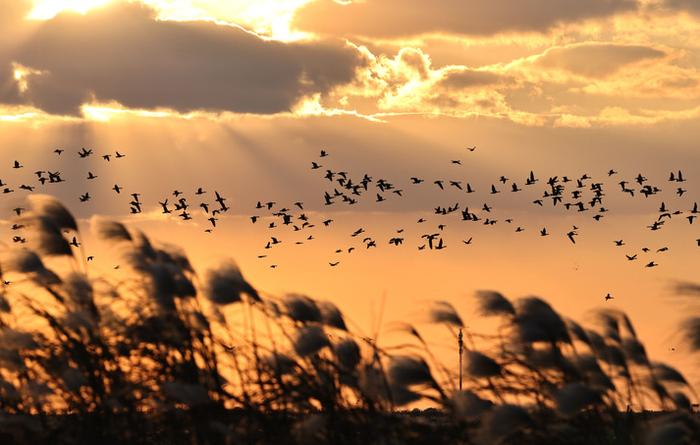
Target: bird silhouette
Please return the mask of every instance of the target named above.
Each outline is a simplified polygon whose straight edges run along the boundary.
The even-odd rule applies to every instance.
[[[84,146],[78,153],[81,159],[82,158],[86,158],[94,153],[92,149],[86,149]]]
[[[219,191],[215,191],[215,200],[220,206],[220,210],[225,212],[229,210],[229,209],[230,208],[225,205],[226,198],[220,195]]]
[[[351,236],[354,237],[356,237],[361,234],[365,232],[366,231],[362,228],[360,228],[353,232]]]

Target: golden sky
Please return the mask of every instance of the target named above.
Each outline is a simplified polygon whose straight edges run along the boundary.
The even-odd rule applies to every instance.
[[[668,297],[675,280],[698,280],[700,222],[690,225],[679,217],[661,231],[651,232],[645,226],[657,217],[659,201],[687,212],[698,197],[700,166],[700,3],[695,0],[373,0],[336,2],[329,0],[146,0],[140,1],[0,0],[0,28],[0,149],[4,160],[19,159],[32,169],[54,168],[76,179],[51,190],[84,219],[98,212],[142,226],[156,238],[179,243],[203,266],[219,257],[234,256],[252,283],[270,292],[298,291],[337,302],[368,330],[383,294],[387,302],[386,320],[419,318],[425,300],[444,299],[471,315],[471,292],[484,288],[500,290],[512,297],[538,294],[575,318],[600,305],[608,291],[617,297],[609,304],[629,312],[654,356],[689,369],[692,359],[672,353],[674,326],[687,311]],[[609,184],[604,223],[557,209],[533,207],[531,200],[505,194],[492,198],[484,191],[502,175],[522,183],[531,169],[541,178],[590,175]],[[308,168],[323,147],[330,153],[323,167],[391,180],[406,190],[406,199],[330,208],[323,205],[324,178]],[[316,241],[294,246],[294,234],[278,231],[287,243],[262,260],[257,258],[271,233],[249,221],[257,201],[303,202],[310,217],[335,219],[332,229],[318,232]],[[192,192],[199,186],[224,192],[233,208],[213,234],[204,233],[205,223],[186,224],[159,216],[157,201],[176,188]],[[491,228],[449,220],[444,252],[420,252],[415,248],[423,231],[414,221],[426,216],[433,230],[438,221],[431,209],[456,202],[478,208],[488,201],[497,208],[499,223]],[[59,145],[71,153],[86,145],[101,153],[120,149],[129,156],[108,170],[99,158],[87,165],[58,159],[50,152]],[[410,187],[409,176],[461,180],[483,185],[475,196]],[[663,197],[628,199],[618,192],[617,180],[632,180],[640,172],[663,189]],[[134,218],[109,189],[116,182],[144,195],[147,213]],[[382,243],[376,250],[337,255],[333,252],[356,241],[348,235],[362,225]],[[648,256],[661,265],[650,270],[623,257],[645,246],[655,249],[667,245],[670,252]],[[83,206],[76,197],[89,186],[82,178],[87,168],[95,169],[101,183],[90,183],[95,199]],[[667,174],[682,168],[688,180],[684,197],[675,197]],[[394,248],[385,242],[399,228],[405,228],[407,244]],[[563,236],[575,223],[581,232],[574,246]],[[518,235],[503,220],[510,217],[528,230]],[[17,194],[3,199],[7,212],[23,197]],[[7,171],[2,179],[20,182],[24,173]],[[536,235],[543,225],[554,234],[547,239]],[[625,238],[627,250],[614,247],[613,240]],[[614,182],[606,177],[610,168],[620,171]],[[327,264],[337,258],[342,264],[332,269]],[[472,246],[460,243],[471,235]],[[476,327],[481,321],[466,315]]]

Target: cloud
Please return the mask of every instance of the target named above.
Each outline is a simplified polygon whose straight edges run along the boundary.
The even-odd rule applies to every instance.
[[[12,66],[9,64],[4,66],[0,64],[0,103],[7,105],[16,105],[22,103],[22,99],[20,96],[20,92],[19,85],[14,76],[14,72]]]
[[[636,10],[637,0],[470,0],[435,0],[428,2],[421,0],[370,0],[343,4],[330,0],[316,0],[298,11],[292,24],[300,30],[329,35],[357,35],[389,38],[434,33],[445,33],[467,35],[490,35],[505,32],[543,32],[559,24],[609,16],[622,12]]]
[[[588,112],[598,112],[606,101],[613,101],[616,106],[624,104],[639,108],[677,109],[695,105],[700,92],[697,69],[685,62],[685,51],[671,48],[660,49],[643,45],[623,45],[606,42],[587,42],[550,48],[539,54],[519,59],[507,64],[494,65],[489,69],[501,71],[514,77],[523,85],[530,85],[533,93],[518,100],[520,106],[531,107],[535,103],[545,101],[555,108],[569,107],[575,104],[577,108],[593,107]]]
[[[469,69],[467,68],[460,68],[446,71],[442,78],[436,85],[447,90],[460,90],[479,87],[492,86],[506,82],[509,78],[498,73],[490,71]]]
[[[608,43],[585,43],[561,47],[557,47],[549,49],[536,58],[535,65],[547,68],[558,68],[572,73],[589,77],[604,77],[615,73],[625,66],[646,60],[663,58],[667,54],[660,50],[646,46],[634,45],[623,45]]]
[[[700,15],[700,3],[696,0],[666,0],[665,4],[668,8],[673,9],[685,11],[695,14]]]
[[[517,79],[504,72],[458,66],[434,67],[428,55],[419,49],[407,47],[400,49],[393,58],[383,54],[375,55],[365,48],[361,48],[369,64],[358,72],[356,81],[335,90],[322,105],[333,107],[346,105],[350,107],[359,106],[362,113],[380,119],[385,115],[411,113],[460,117],[481,116],[508,118],[522,123],[535,124],[536,117],[528,113],[514,112],[505,101],[505,93],[511,89],[517,87]]]
[[[265,114],[288,111],[305,96],[326,93],[338,85],[353,80],[356,69],[364,62],[356,50],[338,41],[324,41],[304,43],[286,43],[264,40],[240,28],[205,22],[180,22],[156,20],[154,11],[140,4],[116,4],[84,15],[64,13],[39,25],[0,62],[0,80],[7,80],[7,65],[15,63],[35,70],[25,78],[27,87],[23,97],[27,103],[54,114],[79,114],[81,104],[93,101],[107,102],[115,101],[127,107],[143,109],[167,108],[182,112],[197,110],[224,111]],[[12,91],[4,93],[0,83],[0,94],[11,98]]]
[[[372,54],[366,47],[358,47],[369,63],[358,72],[356,80],[335,90],[325,98],[315,102],[317,110],[356,110],[366,116],[383,120],[392,115],[413,114],[462,118],[478,116],[504,119],[530,126],[645,125],[670,120],[685,120],[698,116],[697,102],[700,92],[696,69],[677,65],[679,55],[683,53],[673,49],[657,49],[650,46],[617,44],[601,42],[588,42],[551,48],[533,56],[525,57],[506,64],[498,64],[477,68],[460,65],[434,66],[429,55],[419,48],[403,47],[393,56]]]

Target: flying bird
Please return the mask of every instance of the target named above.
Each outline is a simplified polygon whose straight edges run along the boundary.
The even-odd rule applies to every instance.
[[[86,149],[84,146],[78,153],[81,158],[85,158],[91,155],[92,155],[93,151],[92,149]]]

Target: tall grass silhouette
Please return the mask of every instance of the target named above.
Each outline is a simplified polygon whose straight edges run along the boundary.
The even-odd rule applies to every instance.
[[[0,262],[3,286],[0,296],[0,435],[5,443],[197,443],[422,443],[673,444],[700,443],[700,424],[690,402],[698,397],[680,372],[669,365],[651,360],[630,319],[620,311],[600,309],[591,328],[559,315],[543,298],[529,297],[512,301],[496,291],[482,291],[474,295],[481,315],[499,322],[494,334],[468,331],[458,311],[448,302],[435,302],[428,311],[432,323],[445,327],[456,343],[459,330],[464,330],[464,388],[457,389],[459,371],[442,363],[416,325],[399,324],[407,341],[399,346],[384,346],[351,330],[342,311],[332,303],[297,294],[271,296],[250,284],[232,260],[220,264],[199,275],[181,249],[152,242],[145,234],[104,218],[92,218],[92,231],[119,254],[120,272],[101,276],[88,269],[83,252],[75,253],[68,239],[83,240],[76,219],[56,200],[47,196],[32,197],[29,210],[16,222],[27,228],[31,249],[4,249]],[[695,316],[682,327],[692,348],[700,349],[700,320]],[[404,410],[417,402],[434,407],[418,414]],[[682,291],[700,293],[697,288],[686,286]],[[652,407],[664,413],[646,412]]]

